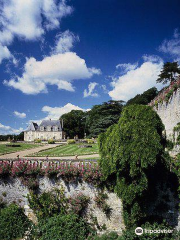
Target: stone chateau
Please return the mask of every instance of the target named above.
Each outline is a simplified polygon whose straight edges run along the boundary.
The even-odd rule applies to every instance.
[[[65,139],[65,133],[63,130],[63,122],[62,122],[59,120],[53,120],[49,119],[51,120],[43,120],[39,126],[38,124],[33,122],[31,123],[26,131],[24,131],[24,141],[28,141],[31,142],[35,140],[35,139],[46,140],[53,139],[57,141],[60,140]]]

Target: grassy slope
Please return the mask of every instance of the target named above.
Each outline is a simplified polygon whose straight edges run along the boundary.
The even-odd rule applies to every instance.
[[[0,144],[0,155],[8,153],[16,152],[21,151],[27,149],[29,149],[34,148],[40,146],[36,144],[17,143],[19,145],[21,146],[19,147],[6,147],[6,144]]]
[[[63,156],[80,155],[93,154],[98,153],[98,145],[96,144],[92,144],[92,148],[79,148],[79,144],[72,144],[68,145],[65,145],[56,147],[52,149],[44,150],[34,154],[33,156],[58,156]]]

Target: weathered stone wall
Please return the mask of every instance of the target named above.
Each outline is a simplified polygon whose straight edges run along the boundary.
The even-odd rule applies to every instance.
[[[122,203],[120,199],[113,193],[108,192],[108,196],[107,203],[111,208],[111,213],[109,218],[104,212],[96,206],[94,199],[95,195],[98,193],[98,189],[92,185],[84,182],[80,183],[74,183],[66,184],[63,180],[59,179],[56,181],[52,180],[47,177],[40,177],[39,180],[39,193],[52,190],[54,188],[59,188],[63,186],[65,193],[65,197],[69,197],[81,192],[85,195],[90,197],[90,202],[88,206],[86,215],[90,222],[91,221],[90,216],[96,217],[99,225],[101,226],[106,225],[107,231],[116,231],[120,234],[124,228],[122,213]],[[26,208],[28,207],[27,195],[29,192],[28,188],[22,184],[20,179],[16,178],[10,178],[7,180],[0,180],[0,198],[8,203],[16,202],[19,205]]]
[[[173,129],[180,121],[180,89],[178,89],[178,90],[174,92],[172,96],[169,100],[167,104],[165,101],[163,103],[159,103],[158,105],[158,108],[154,107],[154,110],[157,112],[160,117],[162,121],[165,126],[167,137],[170,139],[172,139],[173,135]]]

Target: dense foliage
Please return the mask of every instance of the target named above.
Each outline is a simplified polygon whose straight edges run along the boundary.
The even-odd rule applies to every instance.
[[[0,135],[0,141],[4,141],[13,140],[14,139],[16,141],[23,141],[24,139],[24,132],[19,133],[21,134],[15,135],[10,134],[6,135]]]
[[[90,137],[96,137],[101,133],[106,131],[108,127],[118,122],[123,106],[123,101],[107,101],[109,102],[104,102],[104,103],[100,105],[96,105],[87,113],[86,122],[86,132],[89,136]]]
[[[64,114],[61,117],[62,120],[63,118],[63,123],[64,127],[63,128],[66,133],[66,136],[70,138],[74,138],[76,135],[80,138],[84,138],[85,130],[85,124],[86,118],[85,120],[86,113],[81,110],[72,110],[71,112]]]
[[[180,68],[178,64],[178,62],[166,62],[165,64],[164,62],[163,69],[161,71],[157,80],[158,84],[159,83],[163,82],[161,83],[165,84],[169,82],[171,83],[176,80],[177,77],[180,73]]]
[[[147,105],[149,103],[157,96],[158,92],[157,88],[153,87],[154,88],[151,88],[141,94],[138,94],[133,98],[127,101],[126,105],[138,104]]]
[[[10,240],[23,237],[25,232],[27,231],[30,226],[30,222],[26,216],[21,208],[14,204],[11,204],[11,205],[0,208],[0,240]]]
[[[41,240],[85,240],[93,231],[89,224],[82,218],[79,218],[77,215],[73,214],[68,214],[66,215],[59,215],[46,219],[46,221],[41,221],[38,225],[38,239]]]
[[[165,153],[165,141],[162,133],[165,128],[156,112],[151,109],[151,107],[140,105],[132,105],[125,108],[119,121],[116,125],[110,127],[107,132],[100,135],[99,140],[99,146],[101,158],[99,162],[104,176],[108,180],[112,183],[114,182],[114,189],[123,202],[123,211],[125,223],[127,227],[136,226],[144,219],[144,223],[147,219],[147,211],[148,205],[152,199],[157,199],[158,190],[155,189],[159,184],[165,182],[165,179],[169,170],[169,163],[170,159],[168,154]],[[162,172],[158,172],[160,168]],[[157,214],[156,210],[153,214]]]

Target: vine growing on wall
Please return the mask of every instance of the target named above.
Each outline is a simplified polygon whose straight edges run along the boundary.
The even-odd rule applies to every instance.
[[[158,183],[166,182],[165,180],[168,174],[170,161],[170,157],[165,151],[165,147],[166,143],[163,134],[164,126],[160,118],[154,110],[150,106],[136,105],[132,105],[124,109],[118,123],[108,129],[106,133],[101,134],[99,138],[99,146],[101,158],[100,158],[99,163],[105,180],[114,183],[114,190],[123,201],[123,211],[125,223],[128,228],[140,224],[143,219],[148,219],[147,208],[148,208],[147,203],[149,203],[152,198],[157,198],[158,191],[155,190]]]

